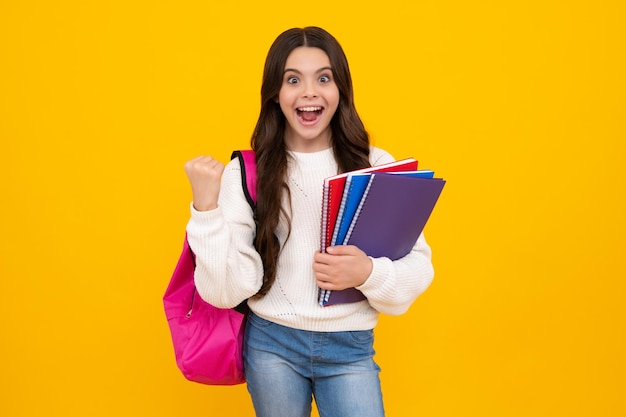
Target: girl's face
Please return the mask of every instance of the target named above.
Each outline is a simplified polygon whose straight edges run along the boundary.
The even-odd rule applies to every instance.
[[[311,47],[298,47],[291,52],[286,61],[283,76],[283,80],[278,99],[282,111],[286,118],[285,140],[288,149],[301,152],[312,152],[325,149],[330,146],[331,133],[330,122],[338,106],[339,100],[339,90],[334,80],[329,58],[322,49]]]

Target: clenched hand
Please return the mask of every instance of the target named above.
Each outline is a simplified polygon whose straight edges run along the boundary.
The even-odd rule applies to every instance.
[[[217,208],[217,204],[220,190],[221,176],[224,170],[224,165],[220,162],[209,156],[199,156],[185,163],[184,169],[191,185],[193,198],[193,205],[196,210],[201,211],[208,211]]]

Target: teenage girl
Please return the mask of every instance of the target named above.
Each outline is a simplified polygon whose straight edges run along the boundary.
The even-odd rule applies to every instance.
[[[291,417],[310,416],[314,396],[320,416],[378,417],[384,414],[378,367],[373,358],[373,332],[379,313],[401,315],[429,285],[434,277],[430,249],[422,235],[410,253],[401,259],[370,258],[356,246],[335,246],[319,252],[322,180],[338,173],[394,161],[389,153],[370,145],[368,135],[354,105],[352,82],[347,60],[339,43],[325,30],[315,27],[289,29],[277,37],[267,54],[261,89],[261,110],[250,144],[256,154],[258,183],[256,212],[252,211],[243,194],[240,165],[236,160],[225,166],[210,156],[200,156],[186,163],[185,168],[192,190],[191,216],[187,228],[189,244],[196,255],[196,285],[202,298],[217,307],[232,308],[247,299],[251,311],[245,333],[244,356],[247,385],[258,417]],[[368,299],[360,302],[322,307],[318,304],[318,289],[339,290],[351,287],[359,289]]]

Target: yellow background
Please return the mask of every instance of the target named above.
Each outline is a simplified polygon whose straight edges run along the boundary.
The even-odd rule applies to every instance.
[[[426,230],[437,272],[433,285],[403,317],[382,317],[376,341],[388,416],[626,416],[625,310],[626,246],[624,167],[626,153],[625,6],[620,0],[436,1],[333,2],[81,1],[0,0],[0,321],[0,415],[10,417],[46,415],[81,416],[253,416],[245,386],[209,387],[187,382],[176,368],[160,299],[180,251],[191,194],[183,172],[184,161],[204,152],[227,161],[231,150],[246,147],[258,113],[261,72],[266,52],[278,32],[293,26],[322,25],[340,40],[349,58],[355,84],[357,105],[375,144],[400,157],[413,156],[449,181]]]

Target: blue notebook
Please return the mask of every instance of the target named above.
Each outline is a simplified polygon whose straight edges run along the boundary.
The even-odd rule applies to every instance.
[[[360,174],[349,174],[346,180],[346,184],[343,192],[342,199],[331,243],[332,246],[342,244],[348,230],[352,218],[357,209],[360,199],[364,192],[372,175],[368,173],[362,173]]]

